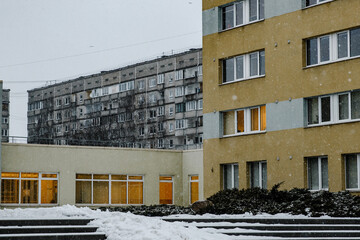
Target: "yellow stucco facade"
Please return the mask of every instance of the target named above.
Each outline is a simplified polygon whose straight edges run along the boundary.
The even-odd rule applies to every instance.
[[[204,115],[220,112],[220,116],[226,111],[281,102],[289,102],[293,100],[360,89],[360,60],[359,56],[340,61],[338,60],[315,66],[306,66],[306,39],[335,33],[360,27],[360,1],[354,0],[336,0],[286,13],[249,24],[210,34],[203,36]],[[243,135],[211,137],[204,139],[204,196],[208,197],[215,193],[223,188],[221,164],[237,163],[239,170],[239,188],[246,188],[250,186],[248,162],[267,161],[267,187],[271,188],[274,184],[284,181],[282,189],[290,189],[295,187],[308,188],[306,157],[328,156],[328,191],[336,191],[345,190],[345,179],[344,154],[360,153],[359,137],[360,127],[360,122],[353,121],[344,123],[334,123],[321,126],[309,126],[305,123],[303,127],[298,127]],[[265,49],[265,76],[222,84],[222,63],[225,59]],[[209,1],[203,0],[203,12],[216,7],[221,18],[221,6],[233,1]],[[302,115],[307,119],[306,110]],[[224,124],[218,124],[221,129]],[[268,116],[271,109],[267,109]]]

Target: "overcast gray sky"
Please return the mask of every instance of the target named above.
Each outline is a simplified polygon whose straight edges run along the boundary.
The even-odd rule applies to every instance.
[[[201,47],[201,0],[36,0],[0,0],[0,78],[4,83],[3,87],[11,89],[10,96],[10,136],[27,136],[27,90],[44,86],[47,81],[56,80],[60,81],[119,67],[153,57],[159,56],[164,52],[183,50],[193,47]]]

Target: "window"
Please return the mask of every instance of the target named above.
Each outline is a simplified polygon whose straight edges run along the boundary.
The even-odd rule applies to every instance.
[[[226,59],[222,60],[222,70],[223,80],[222,78],[223,83],[227,83],[231,82],[244,80],[256,77],[265,76],[265,51],[263,50],[261,51],[255,52]]]
[[[165,79],[165,75],[163,74],[159,74],[157,77],[157,84],[163,84]]]
[[[143,115],[145,115],[143,111],[139,111],[141,112],[138,112],[138,119],[140,120],[144,120],[145,118],[145,116]]]
[[[61,120],[62,119],[62,115],[61,112],[57,112],[56,115],[56,120]]]
[[[69,105],[70,103],[70,97],[65,97],[65,105]]]
[[[172,116],[174,113],[174,107],[169,107],[169,116]]]
[[[223,166],[222,164],[223,176],[223,187],[224,189],[228,189],[239,188],[239,173],[238,164],[224,164]]]
[[[79,110],[79,116],[83,116],[83,109],[81,107]]]
[[[176,87],[175,90],[175,97],[183,96],[184,94],[184,87],[182,86],[178,86],[180,87]]]
[[[125,122],[125,113],[123,112],[124,113],[120,113],[118,118],[118,122]]]
[[[155,87],[156,85],[156,79],[155,78],[151,78],[150,80],[149,78],[149,87]]]
[[[144,127],[140,127],[139,130],[139,135],[142,136],[145,134],[145,128]]]
[[[3,117],[2,119],[2,123],[5,124],[9,123],[8,122],[8,118],[7,117]]]
[[[8,136],[8,129],[1,129],[2,135],[3,136]]]
[[[134,89],[134,81],[127,81],[129,82],[120,83],[119,89],[121,93],[122,92],[132,90]]]
[[[202,100],[198,100],[198,107],[199,111],[201,109],[203,109],[203,100],[201,99]]]
[[[314,125],[329,124],[336,123],[347,122],[360,119],[360,91],[355,91],[351,92],[348,92],[316,97],[308,98],[307,103],[308,125]]]
[[[81,93],[79,96],[79,102],[82,103],[83,101],[83,95]]]
[[[149,129],[149,134],[155,134],[156,132],[156,130],[155,126],[150,126]]]
[[[192,204],[197,201],[199,200],[199,176],[197,175],[193,175],[195,176],[189,176],[190,195],[190,204]]]
[[[163,116],[165,112],[165,108],[166,107],[162,106],[158,108],[158,116]]]
[[[198,75],[201,76],[203,75],[203,71],[202,66],[198,66]]]
[[[197,101],[196,100],[194,101],[186,102],[186,111],[191,111],[196,110],[196,105]]]
[[[102,90],[102,95],[108,95],[109,93],[109,87],[103,87]]]
[[[156,95],[154,94],[149,94],[149,102],[152,103],[156,103]]]
[[[333,1],[331,0],[305,0],[305,6],[308,7],[313,5],[317,5],[318,4]]]
[[[176,120],[175,130],[176,129],[182,129],[186,128],[186,120],[184,119],[178,119],[180,120]]]
[[[149,118],[155,118],[156,116],[156,110],[149,110]]]
[[[56,127],[56,133],[61,133],[62,129],[62,127],[63,126],[59,125],[57,126]]]
[[[141,90],[145,88],[145,84],[144,80],[142,80],[138,82],[138,86],[139,90]]]
[[[160,176],[159,179],[159,203],[162,204],[173,204],[173,177],[171,176]]]
[[[174,127],[173,123],[169,123],[169,132],[170,132],[174,131]]]
[[[143,176],[137,175],[119,175],[97,174],[76,174],[76,204],[143,204]]]
[[[171,89],[171,91],[169,91],[169,98],[171,101],[174,97],[174,93]]]
[[[185,112],[185,103],[179,103],[175,104],[175,111],[176,113]]]
[[[360,154],[350,154],[345,156],[345,173],[346,189],[348,190],[359,189],[360,187],[360,182],[359,184],[360,176],[359,178],[360,170]]]
[[[158,145],[157,143],[158,148],[164,148],[164,139],[158,139]]]
[[[58,174],[54,173],[40,173],[6,172],[1,172],[1,203],[6,204],[57,204],[58,200]]]
[[[61,99],[56,99],[56,106],[61,106],[62,102]]]
[[[158,123],[158,131],[160,132],[164,131],[164,123],[160,122],[162,123]]]
[[[241,134],[253,133],[266,131],[266,107],[264,104],[263,106],[241,109],[233,111],[223,113],[223,132],[224,136],[228,135]]]
[[[179,80],[183,79],[184,72],[182,71],[184,70],[177,70],[175,73],[175,80]]]
[[[250,187],[253,188],[257,187],[266,189],[267,187],[267,163],[265,162],[250,162],[248,163],[249,171]]]
[[[313,38],[306,40],[306,65],[309,66],[328,63],[329,62],[333,62],[360,56],[360,28],[355,28],[357,29],[353,29],[319,37]]]
[[[221,9],[222,11],[222,28],[223,30],[247,24],[264,19],[264,0],[242,0],[244,1],[239,1],[230,5],[225,6]]]
[[[308,188],[311,190],[328,190],[328,158],[326,157],[312,157],[307,159],[307,164],[308,184]]]

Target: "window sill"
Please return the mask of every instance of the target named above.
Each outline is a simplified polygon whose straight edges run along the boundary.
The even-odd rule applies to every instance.
[[[331,64],[345,61],[349,61],[351,60],[360,58],[360,55],[359,55],[357,56],[356,56],[344,58],[334,60],[322,63],[315,64],[303,67],[303,71],[304,70],[315,67],[327,65]]]
[[[335,0],[330,0],[323,2],[319,3],[304,7],[304,8],[301,9],[304,10],[314,7],[324,4],[334,1]]]
[[[357,119],[353,120],[345,120],[337,122],[330,122],[319,124],[314,124],[306,126],[305,128],[309,128],[318,127],[325,126],[336,125],[340,124],[353,123],[360,122],[360,119]]]
[[[345,189],[345,190],[350,192],[353,193],[360,193],[360,189]]]
[[[226,138],[240,136],[245,136],[249,135],[262,134],[266,133],[266,130],[262,131],[257,131],[242,133],[238,133],[229,135],[225,135],[221,138]]]
[[[264,75],[259,75],[255,76],[243,79],[233,81],[229,82],[227,82],[219,84],[219,86],[228,85],[228,84],[237,83],[250,80],[261,78],[263,78],[266,76]]]
[[[266,19],[261,19],[259,20],[254,21],[244,24],[235,26],[231,28],[223,29],[221,29],[217,32],[220,33],[221,33],[235,29],[246,26],[257,23],[264,21]]]

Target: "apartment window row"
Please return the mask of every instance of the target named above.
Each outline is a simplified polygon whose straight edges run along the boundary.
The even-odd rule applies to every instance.
[[[58,204],[58,173],[40,173],[18,172],[1,172],[1,203],[4,204]]]
[[[262,132],[266,131],[266,105],[261,105],[263,106],[259,106],[231,111],[225,112],[222,113],[223,117],[223,136],[233,135],[253,133]]]
[[[347,122],[360,119],[360,91],[355,91],[351,92],[347,92],[329,95],[321,96],[314,97],[306,99],[307,103],[307,107],[308,123],[309,126],[314,125],[329,124],[336,123]]]
[[[347,59],[360,56],[360,28],[357,28],[348,30],[313,38],[306,40],[307,60],[306,64],[309,66],[321,64],[325,64],[331,62]]]
[[[221,8],[222,16],[222,30],[224,30],[239,26],[240,26],[264,19],[264,0],[241,0],[243,1],[238,1],[229,5],[227,5]]]
[[[142,175],[130,175],[96,174],[76,174],[76,204],[143,204],[143,185],[144,183]]]
[[[133,90],[134,88],[134,81],[127,81],[129,82],[121,83],[120,82],[120,87],[119,91],[121,92],[130,91],[128,90]]]
[[[222,60],[222,82],[225,83],[244,80],[252,78],[264,76],[265,74],[265,50],[260,50],[262,51],[258,51]]]
[[[43,102],[41,101],[38,101],[28,104],[28,111],[35,110],[43,109]]]

